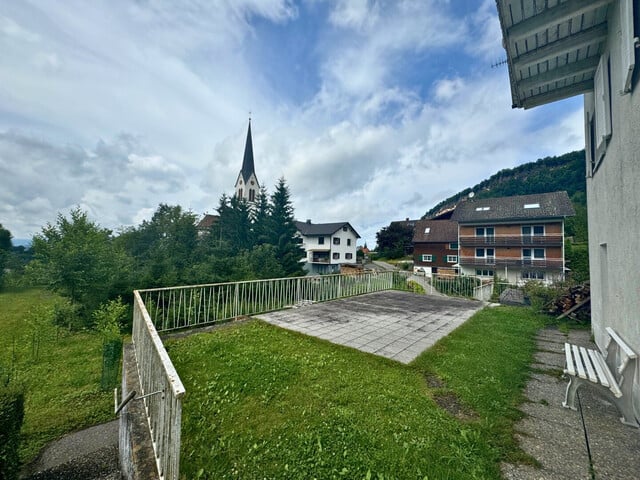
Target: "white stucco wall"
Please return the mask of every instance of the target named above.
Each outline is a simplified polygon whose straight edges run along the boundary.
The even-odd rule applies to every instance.
[[[618,1],[610,6],[608,22],[609,33],[606,50],[610,57],[612,129],[605,155],[598,169],[589,178],[590,170],[587,164],[587,189],[592,317],[592,326],[596,343],[603,350],[606,340],[605,327],[612,326],[635,351],[640,354],[640,98],[639,65],[635,68],[632,93],[621,95],[622,75],[622,61],[620,43],[620,15]],[[636,372],[636,411],[640,413],[640,372]],[[585,110],[590,111],[592,96],[585,95]],[[587,138],[589,130],[586,126]]]

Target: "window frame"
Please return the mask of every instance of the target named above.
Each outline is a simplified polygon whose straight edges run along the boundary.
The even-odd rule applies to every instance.
[[[339,245],[341,244],[340,239],[340,237],[333,237],[332,243],[334,244],[332,245]]]
[[[446,258],[446,262],[449,263],[457,263],[458,259],[458,256],[456,255],[447,255]]]
[[[433,255],[431,254],[422,254],[421,257],[421,261],[425,263],[432,263],[433,261]]]

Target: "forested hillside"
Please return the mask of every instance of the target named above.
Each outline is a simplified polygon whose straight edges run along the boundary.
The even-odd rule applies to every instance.
[[[567,153],[560,156],[548,157],[510,169],[503,169],[489,178],[446,199],[439,203],[426,213],[423,218],[428,218],[443,209],[454,205],[461,199],[467,196],[470,192],[474,192],[476,198],[486,198],[543,193],[566,190],[576,207],[586,207],[585,155],[584,150]]]

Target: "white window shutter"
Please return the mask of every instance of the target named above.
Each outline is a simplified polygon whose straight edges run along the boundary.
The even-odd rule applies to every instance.
[[[592,136],[591,126],[594,121],[594,92],[589,92],[584,94],[584,114],[585,136],[585,150],[586,156],[587,176],[592,176],[592,162],[594,162],[595,157],[595,153],[592,148],[595,139]]]
[[[622,93],[627,93],[631,91],[632,77],[635,64],[635,48],[634,23],[633,0],[620,0],[621,43],[622,65]]]
[[[596,143],[595,141],[597,157],[601,156],[606,146],[606,141],[611,135],[611,126],[610,105],[609,94],[610,96],[608,63],[608,55],[602,55],[595,73],[594,82],[595,121]]]

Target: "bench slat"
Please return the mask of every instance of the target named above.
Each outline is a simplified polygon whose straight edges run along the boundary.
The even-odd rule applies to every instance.
[[[615,331],[612,327],[606,327],[606,330],[609,335],[620,347],[624,352],[626,356],[633,359],[637,358],[637,355]]]
[[[586,379],[586,375],[582,360],[580,354],[579,347],[576,345],[572,345],[572,348],[577,369],[578,376],[581,378]]]
[[[566,358],[567,372],[569,375],[576,376],[576,373],[572,356],[571,351],[571,346],[569,343],[565,343],[565,354]]]
[[[618,398],[622,397],[622,393],[615,379],[609,369],[603,357],[601,356],[596,357],[602,368],[608,381],[610,391]]]
[[[589,349],[588,353],[595,368],[596,369],[599,380],[602,385],[609,388],[610,386],[609,380],[600,362],[601,356],[599,353],[594,350]]]
[[[585,347],[580,347],[581,358],[586,368],[587,374],[590,381],[594,383],[599,383],[595,373],[594,369],[592,365],[591,359]]]

